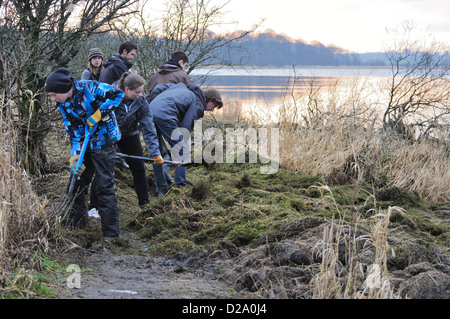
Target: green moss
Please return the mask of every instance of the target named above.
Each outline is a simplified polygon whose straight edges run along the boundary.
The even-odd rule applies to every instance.
[[[191,197],[197,200],[203,200],[208,196],[209,192],[211,186],[206,182],[202,181],[200,182],[195,184],[192,188],[191,193]]]
[[[371,184],[361,181],[350,184],[330,187],[331,192],[315,186],[326,185],[322,177],[310,176],[280,168],[276,174],[260,174],[260,164],[229,164],[199,165],[188,169],[187,177],[195,184],[184,189],[175,189],[162,199],[152,198],[150,204],[140,211],[121,207],[121,211],[128,210],[127,224],[144,239],[153,254],[165,254],[193,249],[208,245],[217,245],[224,241],[240,246],[260,244],[263,237],[269,241],[289,238],[310,227],[314,227],[327,220],[343,218],[346,222],[354,222],[359,218],[370,218],[373,214],[373,210],[385,209],[390,206],[406,206],[409,210],[406,216],[394,211],[391,217],[391,229],[402,231],[406,228],[419,234],[427,234],[429,242],[440,240],[444,244],[448,239],[448,225],[436,222],[424,208],[422,214],[411,211],[410,207],[425,207],[417,194],[396,188],[388,188],[375,190]],[[128,183],[118,182],[120,195],[131,197],[126,203],[130,206],[136,205],[134,190],[127,188]],[[447,207],[440,205],[430,208],[444,216]],[[120,175],[129,180],[129,175]],[[331,195],[336,202],[330,200]]]
[[[156,243],[150,246],[148,250],[152,255],[157,256],[169,255],[177,253],[187,252],[196,248],[196,245],[188,239],[180,238],[173,238],[162,242]]]
[[[237,200],[236,195],[222,194],[221,194],[216,197],[217,202],[225,207],[230,207],[237,203],[239,201]]]
[[[202,244],[214,243],[219,241],[227,237],[228,233],[232,230],[232,223],[228,222],[217,223],[214,227],[209,227],[200,231],[193,235],[193,241],[197,244],[201,245]]]
[[[169,239],[170,238],[185,231],[186,229],[183,222],[183,217],[178,213],[169,214],[165,213],[156,216],[147,223],[144,228],[140,231],[142,237],[148,239],[156,236],[162,234],[166,235],[165,237]]]
[[[322,196],[322,192],[319,189],[315,188],[308,188],[305,194],[307,194],[305,195],[311,198],[320,198]]]
[[[376,197],[379,202],[385,202],[381,207],[385,208],[389,206],[412,207],[417,206],[415,207],[421,206],[421,201],[420,197],[417,193],[409,191],[396,187],[389,187],[376,191]]]
[[[251,185],[251,181],[249,176],[246,172],[239,181],[236,186],[238,187],[236,188],[241,188],[250,187]]]
[[[269,242],[278,241],[296,236],[300,234],[304,231],[308,229],[316,227],[323,223],[325,221],[321,218],[315,217],[305,217],[299,214],[290,214],[292,215],[283,216],[283,218],[273,223],[272,228],[268,229],[267,238]]]
[[[373,185],[375,188],[379,188],[386,187],[387,184],[388,186],[389,179],[385,172],[375,170],[374,168],[369,168],[366,172],[364,176],[364,181],[366,181],[369,185]]]
[[[417,216],[413,216],[412,219],[418,229],[422,231],[430,233],[430,235],[435,236],[439,236],[446,232],[448,228],[448,224],[441,224],[434,222],[428,218],[424,217]]]
[[[257,238],[261,235],[261,232],[256,228],[252,227],[248,225],[238,225],[233,228],[233,229],[228,235],[232,243],[238,246],[242,246],[248,244]]]
[[[273,220],[269,219],[256,219],[250,220],[245,223],[240,223],[235,225],[229,233],[227,237],[231,242],[237,246],[244,246],[253,243],[257,243],[264,233],[266,233],[270,228]]]
[[[366,203],[370,199],[372,190],[364,183],[357,183],[336,187],[331,187],[330,189],[333,196],[337,203],[341,205],[362,205]]]
[[[305,201],[299,198],[294,198],[296,199],[291,199],[290,202],[291,207],[295,209],[296,211],[300,212],[305,210],[306,206],[306,205]]]
[[[388,265],[391,270],[395,270],[399,269],[401,270],[407,267],[409,264],[410,247],[407,245],[399,245],[394,247],[393,248],[393,258],[389,259]]]
[[[264,175],[263,179],[270,184],[279,184],[291,187],[297,189],[306,189],[311,186],[316,186],[320,184],[325,185],[326,183],[324,179],[318,176],[314,176],[306,175],[283,169],[279,169],[279,170],[276,174],[272,174]]]

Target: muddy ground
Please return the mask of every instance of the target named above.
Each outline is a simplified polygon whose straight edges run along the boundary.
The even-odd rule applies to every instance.
[[[376,194],[378,207],[369,207],[366,192],[373,187],[357,181],[350,185],[332,185],[333,200],[316,187],[327,183],[323,179],[281,169],[275,175],[260,175],[258,166],[243,164],[234,166],[228,165],[198,166],[189,168],[188,177],[195,184],[182,190],[173,190],[164,199],[151,198],[151,203],[142,209],[138,207],[131,176],[128,170],[116,169],[116,184],[121,230],[120,240],[105,241],[101,235],[99,220],[91,217],[89,228],[64,234],[71,244],[54,257],[63,265],[75,264],[80,267],[79,288],[70,288],[67,276],[60,278],[52,287],[60,299],[268,299],[309,299],[313,297],[312,284],[322,268],[322,253],[319,249],[324,237],[324,232],[336,218],[341,218],[348,228],[344,232],[346,239],[361,238],[362,247],[357,254],[362,280],[366,277],[374,260],[375,250],[370,241],[370,230],[363,224],[358,227],[350,226],[357,220],[371,221],[371,216],[366,214],[375,208],[383,212],[390,206],[402,206],[407,213],[392,214],[389,238],[390,251],[387,262],[392,288],[396,298],[450,299],[449,223],[450,211],[449,203],[425,203],[415,194],[397,189],[380,189]],[[67,172],[42,178],[38,186],[39,192],[56,200],[65,186]],[[338,247],[339,280],[344,284],[347,269],[348,246]],[[150,192],[154,191],[152,177],[149,171]],[[363,289],[361,280],[357,289]]]
[[[229,286],[215,276],[213,267],[204,264],[201,268],[193,268],[185,265],[186,261],[173,258],[154,257],[113,252],[115,243],[97,242],[88,249],[77,252],[78,256],[71,261],[80,262],[82,270],[80,278],[80,287],[75,287],[75,281],[70,278],[65,279],[58,283],[58,292],[59,298],[66,299],[200,299],[207,298],[218,299],[229,298],[237,294]],[[140,246],[144,243],[134,243]]]

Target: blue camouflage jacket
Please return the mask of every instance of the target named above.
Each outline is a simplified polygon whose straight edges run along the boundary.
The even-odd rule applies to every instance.
[[[64,103],[56,103],[55,107],[59,110],[62,115],[66,132],[69,134],[71,142],[71,156],[80,153],[85,135],[86,124],[87,118],[100,108],[102,117],[96,130],[90,140],[88,147],[90,150],[100,149],[102,145],[115,143],[120,139],[121,135],[114,112],[124,97],[124,93],[118,88],[107,84],[89,80],[77,81],[72,77],[74,91],[72,100]]]

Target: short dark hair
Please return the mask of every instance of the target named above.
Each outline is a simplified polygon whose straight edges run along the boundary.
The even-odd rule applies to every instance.
[[[177,51],[171,54],[171,60],[177,61],[177,62],[181,60],[185,63],[188,63],[188,57],[185,52],[181,51]]]
[[[134,48],[134,50],[138,50],[138,46],[132,42],[130,41],[125,41],[119,46],[118,53],[121,54],[122,54],[125,49],[128,52],[132,51]]]

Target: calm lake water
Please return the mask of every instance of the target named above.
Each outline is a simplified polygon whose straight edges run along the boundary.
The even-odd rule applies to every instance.
[[[354,80],[378,83],[380,79],[389,76],[391,70],[384,68],[272,68],[222,69],[196,69],[190,76],[196,82],[205,81],[202,85],[216,88],[220,91],[226,106],[234,108],[225,111],[230,114],[237,113],[242,114],[245,110],[253,109],[257,106],[269,111],[276,109],[293,94],[298,95],[303,94],[312,87],[316,88],[320,87],[324,88],[337,86],[342,89],[354,82]]]
[[[194,80],[202,76],[207,76],[204,85],[216,88],[225,96],[231,99],[242,100],[265,100],[263,101],[277,100],[285,94],[287,89],[291,90],[293,83],[298,88],[305,87],[309,87],[313,80],[314,86],[323,86],[334,85],[337,79],[345,79],[358,77],[367,78],[367,77],[374,78],[389,76],[390,69],[350,68],[309,68],[299,69],[276,68],[272,69],[199,69],[190,74]]]

